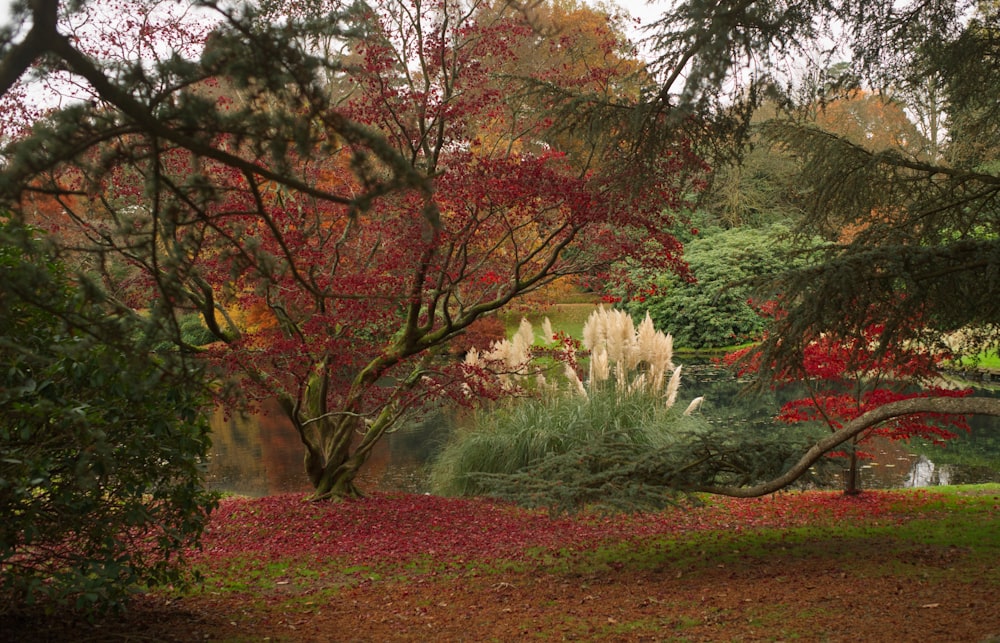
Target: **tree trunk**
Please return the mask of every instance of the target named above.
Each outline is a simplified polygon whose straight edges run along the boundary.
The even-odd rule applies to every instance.
[[[367,458],[362,454],[351,452],[354,443],[356,419],[342,415],[338,421],[333,421],[329,418],[320,419],[312,423],[311,430],[306,433],[303,440],[307,450],[305,463],[307,474],[314,488],[313,499],[361,497],[361,491],[355,486],[354,481]]]
[[[363,493],[354,484],[355,479],[371,455],[372,449],[392,423],[393,413],[385,409],[375,420],[371,422],[359,443],[355,444],[357,420],[346,418],[337,423],[324,426],[333,445],[322,472],[314,482],[315,491],[313,498],[318,499],[362,497]]]
[[[351,450],[357,418],[349,414],[331,415],[326,412],[325,397],[317,396],[312,399],[307,398],[305,411],[290,398],[279,399],[279,403],[295,427],[304,446],[304,471],[314,489],[313,499],[360,497],[361,493],[353,483],[366,458],[366,453],[351,454]]]
[[[851,496],[860,494],[861,490],[858,483],[858,461],[856,445],[852,445],[849,460],[849,467],[846,476],[844,494]]]
[[[353,455],[340,465],[326,467],[319,478],[314,484],[315,490],[312,499],[316,500],[346,498],[358,498],[364,495],[357,487],[354,482],[363,464],[363,459]]]

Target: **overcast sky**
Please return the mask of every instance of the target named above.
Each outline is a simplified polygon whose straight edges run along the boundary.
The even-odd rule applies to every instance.
[[[641,20],[641,25],[644,26],[654,22],[665,10],[671,4],[666,0],[654,0],[650,2],[646,0],[613,0],[619,6],[626,10],[633,16]]]

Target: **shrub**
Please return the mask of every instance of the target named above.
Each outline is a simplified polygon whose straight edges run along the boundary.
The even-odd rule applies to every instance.
[[[509,398],[474,415],[471,430],[458,430],[431,467],[432,489],[444,495],[477,495],[486,490],[479,482],[481,474],[510,474],[548,458],[568,452],[612,434],[631,444],[655,447],[671,440],[671,430],[679,424],[682,414],[673,409],[680,383],[680,369],[672,364],[672,338],[654,330],[648,317],[637,329],[626,312],[601,309],[594,311],[583,328],[583,347],[589,350],[586,381],[581,380],[573,365],[576,355],[565,356],[562,377],[542,379],[534,366],[539,362],[550,368],[551,358],[533,361],[531,347],[536,343],[532,328],[525,320],[511,341],[496,342],[486,354],[470,351],[466,363],[480,371],[497,372],[497,385],[510,393],[532,390],[537,396]],[[551,330],[544,330],[543,337],[552,337]],[[553,351],[540,349],[548,357]]]
[[[777,273],[794,265],[784,227],[776,225],[765,229],[744,228],[707,230],[686,245],[684,256],[697,282],[688,283],[671,274],[655,277],[656,293],[627,302],[626,311],[637,316],[649,314],[657,328],[670,328],[679,346],[698,349],[730,346],[759,339],[767,322],[751,304],[750,300],[772,294],[758,292],[751,282]]]
[[[586,381],[579,379],[572,349],[564,356],[565,376],[558,381],[537,379],[532,358],[533,333],[525,321],[512,341],[498,343],[484,356],[471,350],[466,362],[480,372],[497,371],[497,387],[515,395],[475,414],[470,428],[458,429],[431,466],[431,487],[438,493],[448,495],[491,495],[529,506],[546,506],[555,512],[571,512],[590,505],[625,511],[654,509],[676,502],[678,495],[707,486],[751,484],[770,479],[787,469],[816,438],[818,427],[804,426],[795,431],[749,431],[731,422],[714,423],[702,414],[690,414],[703,398],[695,398],[683,413],[674,405],[680,384],[680,367],[673,367],[671,337],[654,330],[649,316],[636,329],[626,312],[597,310],[585,324],[583,345],[586,350]]]
[[[187,314],[182,317],[179,324],[181,335],[181,340],[186,344],[193,346],[204,346],[219,340],[208,328],[204,323],[200,314]]]
[[[614,436],[615,440],[639,447],[657,448],[669,442],[682,423],[687,427],[702,422],[698,417],[684,417],[679,410],[665,407],[662,396],[639,394],[622,399],[610,387],[595,392],[586,399],[567,395],[525,398],[474,414],[472,429],[459,430],[434,461],[431,470],[431,485],[434,492],[443,495],[481,495],[492,491],[493,485],[485,485],[481,474],[513,474],[525,468],[537,465],[545,459],[571,452]]]
[[[177,355],[150,357],[152,323],[103,302],[98,292],[84,282],[73,285],[61,265],[30,239],[31,231],[8,224],[0,227],[0,512],[5,517],[0,526],[0,611],[25,609],[42,604],[94,612],[122,606],[131,589],[140,584],[181,583],[186,579],[183,550],[197,543],[215,498],[202,488],[200,465],[210,446],[199,375]]]

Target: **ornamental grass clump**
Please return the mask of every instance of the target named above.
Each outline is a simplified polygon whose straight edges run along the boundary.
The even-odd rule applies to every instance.
[[[612,439],[638,447],[661,448],[675,440],[676,431],[682,424],[687,432],[703,421],[698,417],[687,417],[673,409],[679,392],[681,368],[672,363],[672,337],[656,330],[648,317],[636,328],[631,318],[624,312],[599,308],[584,325],[582,345],[586,352],[578,355],[575,343],[553,335],[550,322],[545,319],[542,342],[537,342],[532,327],[525,319],[512,339],[494,343],[488,352],[469,351],[465,362],[478,378],[492,377],[508,396],[474,413],[467,429],[458,429],[431,467],[431,482],[435,492],[447,495],[478,495],[487,491],[481,483],[482,475],[508,475],[587,445]]]

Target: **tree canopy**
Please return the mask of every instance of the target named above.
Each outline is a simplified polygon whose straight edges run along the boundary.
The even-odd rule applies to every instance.
[[[706,170],[687,142],[674,137],[666,155],[644,161],[641,186],[621,180],[629,151],[612,129],[574,130],[556,123],[538,86],[605,97],[625,109],[641,100],[643,69],[611,17],[567,2],[521,11],[504,3],[392,0],[350,6],[336,2],[283,5],[199,5],[212,22],[199,30],[138,0],[124,0],[143,19],[123,25],[136,45],[108,47],[97,35],[115,30],[94,7],[43,2],[19,13],[32,24],[20,41],[9,40],[0,86],[7,89],[31,64],[38,74],[68,76],[90,100],[51,112],[5,145],[4,193],[20,217],[52,226],[128,305],[176,323],[180,314],[196,310],[219,342],[207,353],[251,400],[275,395],[299,432],[305,449],[307,472],[321,498],[356,493],[352,480],[375,444],[405,411],[458,389],[462,368],[437,357],[477,319],[563,278],[609,279],[625,256],[655,271],[683,271],[679,244],[672,231],[691,176]],[[92,26],[78,40],[65,35],[79,19]]]

